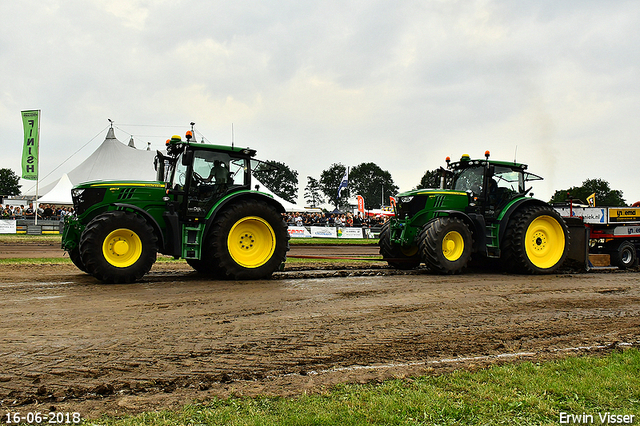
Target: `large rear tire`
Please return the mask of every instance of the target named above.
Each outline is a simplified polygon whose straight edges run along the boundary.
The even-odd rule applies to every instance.
[[[135,213],[122,211],[110,211],[95,217],[87,226],[82,234],[80,241],[80,256],[87,272],[105,283],[130,283],[143,277],[151,268],[156,259],[157,251],[157,238],[152,227],[147,223],[145,219]]]
[[[289,249],[287,226],[282,217],[273,207],[264,202],[256,200],[243,200],[227,208],[217,216],[207,240],[203,253],[203,261],[209,264],[207,271],[222,278],[239,280],[262,279],[270,277],[286,260],[286,253]]]
[[[390,266],[397,269],[406,270],[416,268],[421,262],[419,255],[419,248],[417,247],[405,248],[401,246],[391,243],[390,223],[388,222],[383,224],[379,237],[379,241],[380,253]]]
[[[419,236],[419,241],[420,251],[422,258],[428,267],[434,272],[442,274],[457,274],[462,272],[469,262],[471,256],[472,244],[472,234],[469,228],[462,220],[452,217],[440,217],[431,221],[424,225]]]
[[[503,258],[505,269],[516,273],[535,274],[553,273],[562,265],[567,255],[569,243],[568,229],[563,219],[554,209],[548,206],[525,206],[513,216],[509,223],[503,239],[504,243]]]

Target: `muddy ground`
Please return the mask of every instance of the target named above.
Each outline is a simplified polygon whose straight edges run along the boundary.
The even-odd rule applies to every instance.
[[[460,368],[475,369],[494,363],[553,358],[564,355],[640,345],[640,273],[611,270],[546,276],[521,276],[477,271],[458,276],[433,276],[423,270],[404,273],[382,267],[380,263],[356,267],[346,263],[321,267],[291,266],[268,281],[243,282],[203,280],[184,263],[158,263],[141,282],[128,285],[103,285],[70,265],[0,265],[0,408],[10,411],[78,411],[86,418],[167,408],[172,409],[193,401],[228,395],[299,395],[306,392],[323,392],[338,383],[374,381],[421,374],[435,374]]]

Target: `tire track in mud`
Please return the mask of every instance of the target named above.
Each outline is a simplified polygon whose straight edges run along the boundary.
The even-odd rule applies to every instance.
[[[250,282],[204,281],[186,268],[174,271],[175,265],[158,265],[139,283],[128,285],[103,285],[68,266],[28,268],[35,281],[26,280],[24,272],[0,266],[0,328],[6,331],[0,351],[0,405],[4,407],[33,403],[64,404],[102,412],[129,404],[134,412],[145,404],[161,407],[193,398],[234,393],[286,394],[317,390],[345,381],[363,381],[428,372],[429,361],[449,358],[486,356],[524,352],[541,353],[573,346],[611,345],[617,342],[638,342],[640,334],[640,294],[636,272],[541,276],[520,276],[480,273],[457,276],[432,276],[422,271],[400,272],[383,268],[287,271],[270,280]],[[313,372],[367,365],[406,365],[384,373],[359,371],[336,372],[317,378]]]

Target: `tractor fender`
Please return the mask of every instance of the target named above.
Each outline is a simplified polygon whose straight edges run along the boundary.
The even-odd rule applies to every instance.
[[[502,214],[498,218],[500,223],[499,236],[499,241],[502,242],[505,233],[509,226],[502,226],[507,224],[514,213],[524,206],[548,206],[548,203],[534,198],[522,198],[513,202],[511,205],[504,209]]]
[[[220,201],[214,208],[207,220],[205,227],[205,235],[207,235],[211,226],[220,212],[225,209],[226,206],[248,199],[262,201],[274,207],[278,213],[285,213],[285,209],[277,200],[266,194],[254,191],[241,191],[232,194],[228,197]]]
[[[114,203],[110,205],[117,208],[115,210],[126,210],[133,211],[138,214],[145,218],[145,220],[153,227],[154,231],[158,238],[158,247],[164,247],[165,242],[163,233],[157,221],[146,211],[136,206],[128,204],[122,203]]]
[[[467,214],[467,213],[455,210],[442,210],[438,212],[438,217],[442,216],[455,217],[461,219],[469,228],[472,233],[473,239],[473,245],[472,250],[475,252],[484,250],[486,237],[485,234],[485,221],[483,216],[479,214]]]

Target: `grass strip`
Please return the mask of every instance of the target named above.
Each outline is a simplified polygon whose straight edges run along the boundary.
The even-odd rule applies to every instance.
[[[592,416],[594,424],[601,424],[599,416],[632,416],[635,424],[640,423],[640,352],[634,348],[624,351],[616,351],[606,356],[573,357],[553,362],[535,363],[528,362],[496,366],[476,372],[460,371],[440,376],[428,376],[415,379],[391,380],[379,384],[357,385],[342,385],[325,394],[304,395],[297,398],[270,397],[218,399],[186,406],[178,411],[164,411],[119,418],[103,417],[87,424],[114,425],[364,425],[549,425],[560,424],[563,416]]]
[[[61,243],[61,235],[59,234],[27,235],[29,234],[0,234],[0,244],[4,243],[9,244],[14,243]]]

